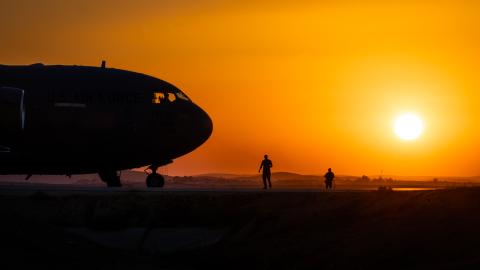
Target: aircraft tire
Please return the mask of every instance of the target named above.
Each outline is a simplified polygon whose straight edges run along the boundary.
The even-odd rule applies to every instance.
[[[110,180],[112,181],[107,182],[107,186],[110,187],[120,187],[122,186],[120,180],[120,179],[121,178],[117,177],[113,179]]]
[[[146,183],[147,187],[163,187],[165,183],[164,177],[162,175],[156,174],[149,174],[146,179]]]
[[[101,171],[103,172],[99,172],[99,177],[100,175],[101,180],[107,184],[107,187],[119,187],[123,186],[121,184],[120,177],[118,176],[116,171]]]

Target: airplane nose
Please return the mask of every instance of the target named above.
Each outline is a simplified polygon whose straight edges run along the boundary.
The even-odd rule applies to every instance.
[[[211,135],[213,130],[213,123],[211,119],[207,113],[202,109],[199,106],[195,105],[196,116],[194,117],[196,118],[194,122],[196,123],[194,129],[194,133],[198,139],[198,145],[200,145],[204,143]]]

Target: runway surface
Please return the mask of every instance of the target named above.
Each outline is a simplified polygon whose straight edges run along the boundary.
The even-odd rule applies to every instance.
[[[478,254],[480,218],[480,188],[469,188],[404,192],[350,191],[322,192],[318,190],[299,190],[217,189],[169,188],[158,190],[119,188],[64,186],[19,186],[2,184],[0,188],[0,248],[3,256],[0,265],[2,269],[44,268],[59,269],[276,269],[478,269],[480,262]]]
[[[216,188],[194,187],[181,187],[175,186],[171,187],[157,188],[137,187],[133,188],[129,187],[109,188],[102,186],[89,186],[67,185],[24,184],[0,183],[0,194],[13,193],[24,194],[40,191],[48,193],[64,194],[73,193],[93,193],[97,194],[128,193],[133,193],[137,192],[142,193],[165,193],[174,192],[179,193],[183,192],[188,193],[196,192],[201,193],[228,193],[232,192],[239,193],[297,193],[342,192],[368,192],[377,191],[377,188],[373,187],[350,189],[343,188],[326,191],[324,188],[304,188],[300,187],[284,188],[274,188],[265,190],[261,188],[251,187]],[[439,188],[394,188],[393,191],[422,191],[435,190]]]

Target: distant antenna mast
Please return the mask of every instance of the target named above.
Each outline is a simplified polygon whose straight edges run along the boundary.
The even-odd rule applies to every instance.
[[[106,68],[106,61],[104,60],[102,60],[101,68]]]

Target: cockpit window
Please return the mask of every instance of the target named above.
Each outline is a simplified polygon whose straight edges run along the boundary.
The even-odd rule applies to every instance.
[[[176,99],[176,97],[174,93],[168,92],[153,92],[152,100],[152,104],[160,104],[168,102],[174,102]]]
[[[186,101],[190,101],[190,100],[184,93],[180,92],[176,92],[176,95],[177,97]]]
[[[162,100],[163,100],[165,96],[164,97],[164,93],[159,92],[155,92],[153,93],[152,104],[160,104]]]
[[[176,100],[176,98],[175,94],[171,93],[166,93],[167,96],[165,97],[169,100],[168,101],[172,102]]]

